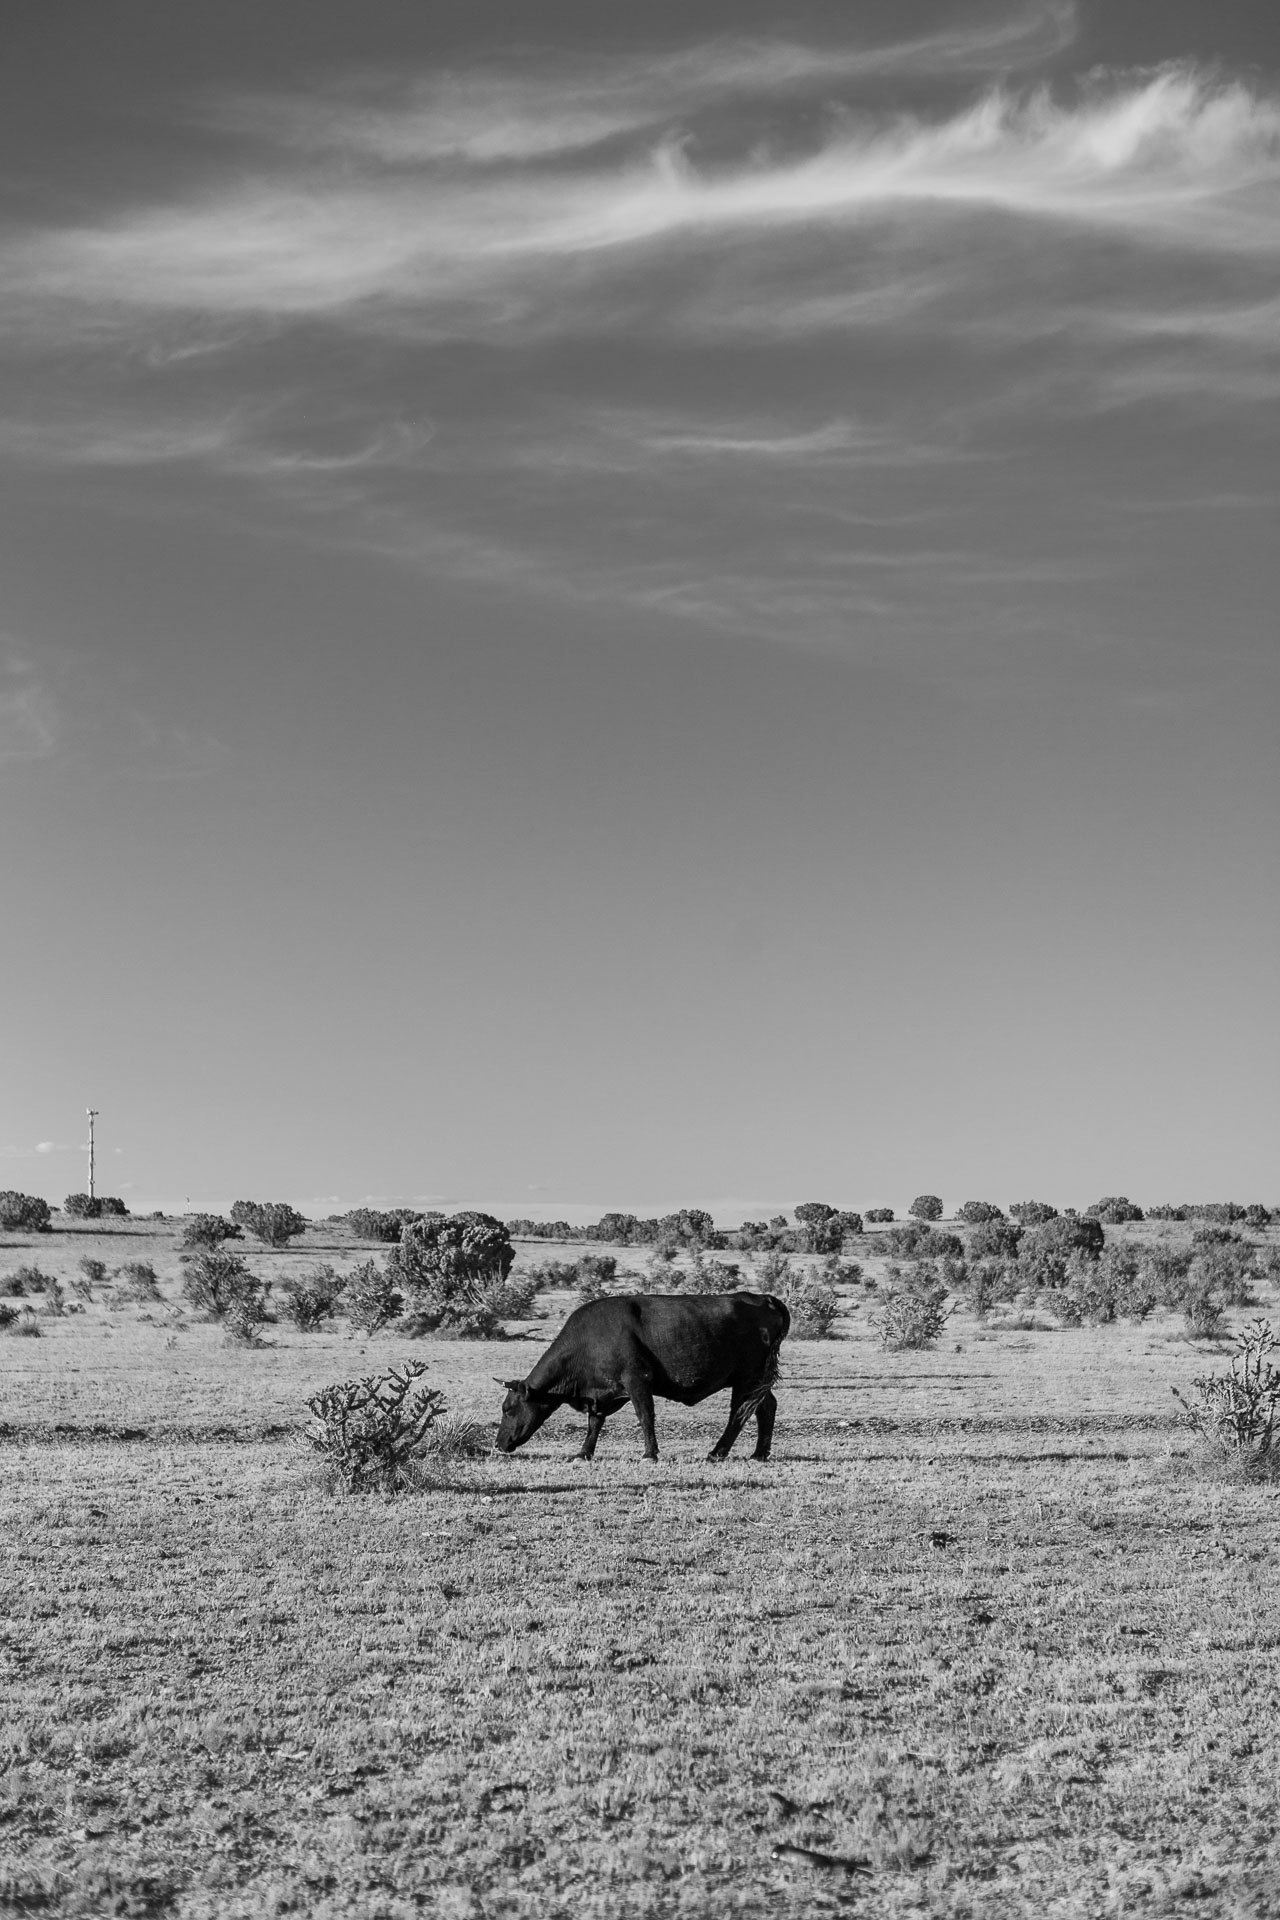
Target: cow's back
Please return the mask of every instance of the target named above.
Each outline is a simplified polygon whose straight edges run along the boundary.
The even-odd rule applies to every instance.
[[[545,1391],[588,1392],[620,1379],[626,1371],[638,1367],[651,1378],[654,1393],[680,1400],[700,1399],[727,1386],[749,1386],[776,1370],[778,1349],[789,1328],[790,1316],[785,1304],[773,1296],[743,1292],[723,1295],[617,1295],[586,1302],[575,1310],[529,1377],[529,1386]]]

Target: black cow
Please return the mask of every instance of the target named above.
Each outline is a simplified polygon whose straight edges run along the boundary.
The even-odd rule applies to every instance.
[[[755,1413],[758,1434],[753,1459],[767,1460],[778,1406],[772,1388],[777,1376],[780,1345],[791,1325],[787,1306],[772,1295],[743,1292],[720,1295],[618,1295],[584,1303],[571,1314],[557,1337],[524,1381],[498,1381],[507,1388],[495,1445],[507,1454],[526,1442],[562,1403],[588,1415],[587,1434],[578,1458],[592,1459],[605,1419],[631,1400],[640,1422],[647,1459],[658,1459],[654,1420],[654,1396],[692,1405],[728,1387],[732,1394],[727,1426],[708,1458],[725,1460],[745,1422]]]

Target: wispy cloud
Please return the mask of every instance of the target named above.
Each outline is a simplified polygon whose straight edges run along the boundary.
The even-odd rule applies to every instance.
[[[58,735],[58,713],[55,701],[48,688],[34,676],[34,668],[23,657],[15,655],[0,665],[0,764],[43,759],[54,751]]]
[[[659,55],[556,59],[554,74],[539,74],[537,48],[518,64],[474,66],[407,81],[401,76],[366,75],[357,86],[321,89],[311,96],[252,95],[213,103],[205,112],[214,126],[313,154],[360,155],[398,168],[451,159],[484,166],[571,156],[603,144],[656,135],[731,105],[811,94],[824,104],[861,83],[898,78],[986,75],[1034,67],[1071,44],[1078,29],[1072,0],[1041,0],[1009,13],[955,23],[932,34],[887,43],[810,45],[780,40],[721,40]]]
[[[496,332],[625,324],[634,302],[625,278],[672,248],[677,310],[708,269],[700,251],[783,241],[827,227],[835,243],[853,247],[859,227],[890,224],[929,258],[907,257],[906,276],[925,287],[964,269],[972,217],[1000,217],[1116,237],[1138,252],[1174,248],[1276,264],[1280,244],[1280,103],[1239,82],[1217,84],[1183,67],[1135,78],[1107,78],[1071,101],[997,90],[946,116],[851,114],[828,124],[810,151],[776,157],[751,140],[741,156],[701,164],[685,142],[666,141],[645,155],[568,168],[360,167],[358,156],[301,171],[286,150],[267,156],[256,176],[176,204],[137,209],[92,228],[47,231],[10,242],[0,257],[9,290],[4,306],[81,305],[100,328],[104,313],[268,318],[341,317],[347,325],[416,327],[426,336],[482,326]],[[811,271],[781,306],[793,328],[797,302],[828,294]]]

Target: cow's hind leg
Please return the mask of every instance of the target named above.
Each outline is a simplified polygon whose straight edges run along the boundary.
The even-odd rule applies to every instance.
[[[752,1457],[758,1461],[765,1461],[769,1458],[775,1421],[777,1412],[777,1403],[775,1395],[770,1390],[760,1402],[756,1410],[757,1436],[756,1444]]]
[[[736,1387],[732,1391],[729,1417],[724,1431],[707,1456],[711,1461],[722,1461],[727,1458],[754,1406],[754,1401],[751,1395]]]
[[[659,1458],[656,1437],[654,1402],[649,1380],[638,1373],[630,1373],[623,1376],[621,1383],[635,1409],[642,1433],[645,1457],[651,1461]]]
[[[588,1462],[593,1458],[599,1437],[604,1425],[606,1415],[591,1408],[588,1412],[586,1437],[576,1458]]]

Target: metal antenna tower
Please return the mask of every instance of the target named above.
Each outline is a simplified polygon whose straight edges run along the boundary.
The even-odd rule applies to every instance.
[[[95,1121],[99,1110],[91,1109],[86,1110],[89,1123],[89,1142],[88,1146],[89,1158],[88,1181],[88,1192],[91,1199],[95,1197]]]

